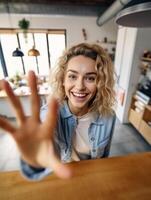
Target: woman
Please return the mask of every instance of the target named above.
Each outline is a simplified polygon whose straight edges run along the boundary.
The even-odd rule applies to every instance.
[[[40,113],[40,103],[37,91],[36,77],[34,72],[30,71],[28,78],[29,85],[31,89],[31,104],[32,114],[30,118],[25,117],[21,104],[6,81],[1,81],[1,86],[6,92],[11,103],[15,110],[18,122],[18,126],[17,128],[10,124],[7,120],[0,118],[0,126],[11,134],[15,140],[21,154],[21,169],[24,175],[28,178],[36,180],[44,177],[53,171],[61,178],[68,178],[72,176],[72,171],[68,165],[63,163],[75,161],[100,158],[108,156],[115,123],[115,115],[113,110],[113,106],[115,101],[114,84],[114,71],[111,60],[106,52],[99,46],[95,44],[93,45],[83,43],[72,47],[61,56],[52,82],[53,96],[47,105],[42,108]]]

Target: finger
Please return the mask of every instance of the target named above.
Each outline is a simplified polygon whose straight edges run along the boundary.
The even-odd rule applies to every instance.
[[[12,134],[15,132],[16,132],[16,128],[12,125],[5,119],[1,117],[0,118],[0,127],[6,131],[7,131]]]
[[[37,83],[37,78],[34,72],[33,71],[29,71],[28,77],[28,81],[31,91],[31,104],[32,116],[36,121],[40,121],[40,116],[39,118],[40,110],[40,99],[38,94]]]
[[[49,102],[48,105],[48,111],[46,117],[46,118],[43,125],[48,131],[45,132],[48,133],[50,136],[50,133],[53,133],[56,126],[57,119],[58,115],[57,117],[58,105],[58,103],[56,99],[52,97]]]
[[[25,120],[25,117],[23,109],[21,103],[19,99],[14,93],[12,89],[7,81],[3,80],[1,83],[1,86],[5,91],[7,95],[9,100],[13,107],[15,111],[17,119],[19,122],[20,123],[22,124]]]
[[[52,168],[57,176],[61,178],[66,179],[71,178],[73,174],[71,168],[66,164],[61,163],[61,162],[57,157],[54,152],[52,155],[52,149],[49,151],[51,151],[50,156],[51,154],[51,158],[48,165],[51,167],[49,168]]]

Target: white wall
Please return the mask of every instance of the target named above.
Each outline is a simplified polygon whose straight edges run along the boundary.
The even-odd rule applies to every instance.
[[[82,33],[82,31],[83,27],[86,31],[88,39],[87,41],[90,42],[96,42],[96,40],[101,40],[105,37],[106,37],[110,40],[116,41],[117,35],[117,26],[113,20],[110,21],[101,27],[96,26],[96,17],[90,17],[70,16],[64,16],[44,15],[18,15],[12,14],[10,15],[6,14],[4,15],[0,15],[0,28],[18,28],[18,21],[22,19],[24,17],[28,20],[30,20],[31,26],[30,28],[49,29],[66,29],[67,31],[67,45],[68,47],[77,43],[83,42],[84,41]]]
[[[122,105],[120,101],[118,101],[117,109],[116,110],[116,114],[118,118],[121,122],[125,122],[124,117],[126,115],[127,115],[128,110],[126,105],[127,101],[128,94],[129,90],[129,85],[131,74],[133,58],[136,40],[137,33],[137,29],[135,28],[130,28],[120,27],[118,32],[117,45],[117,49],[116,53],[115,60],[116,71],[119,77],[119,78],[116,88],[117,86],[117,93],[121,92],[121,91],[125,92],[125,95],[123,104]]]
[[[116,70],[118,74],[118,76],[120,72],[120,76],[119,81],[117,85],[117,88],[121,88],[125,90],[125,96],[123,105],[122,105],[118,102],[117,108],[116,111],[117,116],[122,123],[127,123],[128,121],[128,114],[131,102],[131,98],[133,94],[136,90],[137,85],[139,81],[140,75],[140,71],[139,67],[141,63],[141,57],[143,53],[144,50],[151,50],[150,36],[151,34],[151,28],[146,29],[126,28],[122,27],[122,28],[118,30],[117,47],[116,55],[115,60]],[[122,50],[121,46],[123,46]],[[121,42],[122,44],[119,43]]]

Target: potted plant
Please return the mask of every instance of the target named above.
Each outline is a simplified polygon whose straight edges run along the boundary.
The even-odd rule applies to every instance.
[[[30,21],[29,21],[24,18],[18,22],[18,25],[23,32],[24,37],[26,42],[27,42],[27,33],[30,25]]]

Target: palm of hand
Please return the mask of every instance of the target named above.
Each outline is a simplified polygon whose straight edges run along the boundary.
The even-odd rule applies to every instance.
[[[61,178],[67,178],[71,176],[71,172],[67,165],[62,164],[58,158],[55,153],[52,139],[54,130],[56,125],[57,115],[57,103],[54,98],[49,102],[48,107],[48,113],[44,122],[41,124],[39,115],[40,111],[40,102],[37,89],[36,78],[35,74],[33,72],[29,72],[28,80],[31,91],[31,104],[32,114],[30,118],[25,117],[23,109],[19,100],[17,96],[15,96],[12,90],[7,82],[3,81],[1,84],[2,89],[4,89],[16,113],[16,115],[19,125],[17,128],[10,124],[6,119],[0,118],[0,127],[9,132],[13,137],[18,147],[21,154],[22,159],[29,164],[35,167],[51,167],[57,175]]]
[[[25,123],[17,129],[16,130],[13,135],[13,136],[16,141],[17,145],[20,150],[22,157],[26,162],[33,166],[38,167],[38,166],[45,167],[50,167],[48,162],[50,159],[51,155],[51,151],[49,151],[49,150],[52,145],[50,134],[50,130],[48,133],[48,129],[43,126],[45,125],[42,124],[33,122],[33,119],[29,118],[31,119],[27,119]]]

